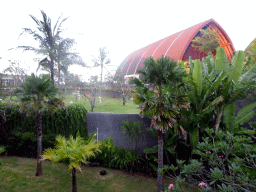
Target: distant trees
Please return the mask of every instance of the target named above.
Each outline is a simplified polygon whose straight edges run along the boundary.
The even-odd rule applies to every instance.
[[[20,67],[20,63],[19,61],[15,61],[9,60],[9,66],[5,69],[4,70],[4,74],[13,76],[11,78],[11,80],[13,81],[12,85],[15,86],[13,87],[21,85],[27,76],[27,73],[25,69]]]
[[[124,107],[127,101],[127,97],[129,97],[131,93],[131,85],[128,84],[125,79],[121,75],[117,73],[115,75],[108,78],[108,84],[109,84],[111,88],[113,93],[118,93],[118,95],[122,98],[123,102],[123,105]]]
[[[91,107],[91,112],[94,112],[95,103],[95,99],[98,94],[99,85],[98,82],[98,76],[91,76],[91,77],[90,81],[88,85],[90,90],[90,93],[89,94],[85,92],[83,94],[85,97],[86,98],[89,100]]]
[[[99,67],[100,65],[101,69],[101,73],[100,86],[100,97],[103,95],[102,94],[102,90],[103,74],[103,66],[104,68],[106,64],[107,65],[111,62],[109,58],[107,58],[107,54],[106,47],[102,48],[99,49],[100,54],[99,54],[98,58],[95,58],[92,60],[94,64],[94,67]],[[101,102],[101,98],[100,99],[100,103]]]

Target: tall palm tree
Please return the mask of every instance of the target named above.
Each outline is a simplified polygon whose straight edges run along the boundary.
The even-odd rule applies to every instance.
[[[37,139],[37,167],[36,176],[39,176],[43,174],[42,171],[42,165],[40,161],[38,160],[41,158],[42,150],[42,119],[41,110],[43,107],[47,107],[51,109],[52,109],[56,108],[60,103],[61,105],[60,100],[59,100],[53,96],[57,95],[58,89],[52,85],[51,79],[47,75],[43,75],[42,78],[38,77],[37,77],[33,74],[29,77],[28,77],[23,85],[21,85],[21,92],[23,93],[23,97],[21,99],[22,105],[22,109],[30,108],[34,108],[37,112],[36,117]],[[48,101],[45,100],[47,99]]]
[[[186,74],[185,69],[178,66],[178,63],[168,57],[163,56],[155,61],[152,57],[145,60],[143,69],[137,71],[140,75],[140,79],[134,78],[130,81],[136,85],[136,92],[134,96],[134,100],[136,104],[140,104],[141,112],[143,114],[145,114],[152,118],[151,128],[156,129],[158,134],[158,170],[163,170],[163,134],[168,128],[172,126],[173,119],[178,112],[177,107],[183,103],[182,95],[178,94],[177,89],[179,85],[182,81]],[[159,192],[163,191],[163,174],[158,171],[157,186],[157,191]]]
[[[39,20],[34,16],[32,15],[28,15],[33,19],[37,26],[37,30],[36,30],[29,28],[23,28],[23,32],[19,35],[26,34],[32,35],[35,40],[39,42],[39,49],[31,46],[18,46],[18,49],[21,49],[25,51],[31,50],[39,54],[43,54],[47,56],[49,58],[50,62],[51,79],[54,86],[54,62],[56,55],[56,46],[57,42],[61,39],[60,35],[62,31],[61,26],[64,21],[68,18],[65,18],[60,21],[61,17],[61,15],[58,19],[56,23],[52,29],[51,19],[46,15],[46,13],[42,10],[41,9],[41,13],[43,17],[43,21]],[[39,51],[43,49],[45,51]]]
[[[79,164],[80,162],[87,163],[88,158],[95,156],[96,153],[101,151],[100,149],[101,143],[95,140],[94,138],[96,134],[94,133],[87,139],[89,140],[83,140],[85,139],[81,138],[79,132],[78,133],[75,139],[74,139],[72,135],[67,141],[66,138],[59,135],[56,138],[57,143],[56,145],[56,149],[52,149],[50,148],[45,150],[42,157],[41,161],[47,159],[53,161],[54,163],[63,162],[68,165],[68,169],[72,169],[72,192],[76,192],[77,190],[76,175],[76,169],[82,170],[81,169]]]
[[[58,84],[60,84],[60,76],[62,70],[65,74],[66,74],[70,65],[75,64],[85,67],[85,63],[82,60],[78,53],[74,52],[71,52],[71,50],[74,44],[75,44],[75,40],[74,39],[66,38],[67,39],[62,39],[61,41],[57,43],[56,50],[56,56],[55,60],[57,64],[58,76]]]
[[[107,65],[111,62],[109,58],[107,58],[107,56],[106,47],[102,48],[99,49],[100,54],[98,58],[95,58],[92,60],[94,64],[94,67],[99,67],[100,65],[101,69],[101,78],[100,93],[100,99],[102,95],[102,89],[103,73],[103,68],[105,68],[107,70],[105,66],[106,65]],[[101,103],[101,98],[100,101]]]

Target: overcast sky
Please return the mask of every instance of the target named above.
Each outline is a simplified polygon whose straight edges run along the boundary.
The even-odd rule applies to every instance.
[[[98,57],[100,47],[107,47],[113,70],[132,52],[156,41],[199,23],[212,18],[226,31],[234,45],[236,50],[244,50],[256,36],[255,13],[255,0],[245,0],[241,1],[227,0],[217,0],[213,1],[201,0],[181,0],[177,1],[169,0],[159,0],[155,1],[145,0],[85,0],[81,1],[77,0],[68,1],[64,0],[45,0],[41,1],[33,0],[14,0],[1,2],[0,21],[1,26],[0,37],[0,71],[9,66],[8,60],[15,60],[20,62],[22,66],[31,72],[35,72],[37,65],[32,59],[38,56],[30,52],[14,51],[16,50],[7,51],[8,49],[23,45],[29,45],[37,47],[38,43],[28,36],[19,36],[23,28],[31,28],[35,29],[36,25],[29,15],[30,14],[41,20],[42,16],[40,10],[44,10],[48,16],[52,19],[52,24],[55,24],[59,16],[63,13],[63,17],[70,17],[62,25],[64,30],[63,37],[74,38],[77,43],[75,47],[87,64],[92,65],[93,56]],[[100,73],[100,69],[92,71],[85,68],[73,67],[69,71],[83,75],[86,80],[90,75]]]

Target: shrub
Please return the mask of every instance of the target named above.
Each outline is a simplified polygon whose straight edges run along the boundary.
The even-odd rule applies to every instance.
[[[77,104],[73,104],[59,109],[53,114],[46,109],[42,110],[43,126],[43,133],[48,134],[52,134],[56,135],[60,134],[67,137],[72,134],[74,136],[78,130],[81,134],[81,137],[87,138],[86,115],[87,111],[83,105]],[[6,124],[11,131],[18,131],[21,129],[27,132],[32,132],[36,131],[36,124],[35,119],[36,111],[30,111],[30,113],[27,113],[19,111],[19,105],[15,104],[10,105],[2,105],[1,109],[5,111],[6,117]]]
[[[8,150],[8,154],[11,155],[23,156],[30,157],[36,157],[37,143],[37,138],[36,133],[32,132],[25,132],[21,130],[22,131],[18,131],[11,133],[14,135],[10,139],[9,145],[6,145],[6,149]],[[56,135],[52,134],[44,134],[43,132],[42,143],[42,148],[43,150],[54,146],[55,139]]]
[[[256,150],[252,143],[251,136],[256,132],[240,128],[239,134],[229,132],[228,130],[224,131],[221,130],[217,131],[208,128],[206,130],[209,136],[202,138],[204,142],[200,142],[197,147],[196,153],[200,155],[201,159],[191,159],[189,164],[185,166],[184,161],[177,160],[178,167],[172,166],[165,166],[165,171],[171,170],[170,175],[174,178],[182,177],[187,179],[188,182],[198,183],[203,181],[209,186],[216,188],[221,191],[256,191],[256,185],[255,173],[256,165]],[[246,132],[248,136],[241,135],[241,131],[244,131],[244,135]]]

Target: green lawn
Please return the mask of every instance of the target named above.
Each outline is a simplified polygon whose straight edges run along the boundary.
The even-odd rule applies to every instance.
[[[68,192],[72,191],[72,181],[71,172],[64,163],[57,166],[51,162],[47,161],[43,161],[43,176],[39,177],[34,176],[36,169],[36,159],[16,157],[1,157],[2,166],[0,168],[0,191],[13,192],[36,192],[53,191]],[[82,173],[77,170],[77,181],[78,191],[85,192],[87,191],[92,192],[151,192],[156,191],[156,185],[157,179],[155,178],[142,176],[138,174],[128,174],[118,170],[108,168],[96,167],[82,166]],[[101,176],[98,172],[104,168],[107,172],[107,176]],[[165,187],[166,189],[171,181],[165,178]]]
[[[97,97],[95,101],[95,105],[94,112],[98,112],[117,113],[134,113],[138,114],[140,111],[136,105],[132,103],[132,101],[127,100],[126,104],[124,107],[121,98],[103,97],[102,98],[102,103],[99,102],[99,98]],[[66,95],[64,99],[64,101],[68,106],[70,103],[70,102],[83,104],[89,112],[91,108],[90,103],[88,99],[81,95],[81,96],[80,100],[76,99],[76,96],[74,95]],[[17,102],[17,100],[16,96],[13,96],[12,98],[12,102]],[[9,97],[7,97],[6,96],[5,101],[8,101]]]
[[[99,112],[118,113],[139,113],[140,111],[131,101],[127,101],[126,105],[124,106],[123,107],[122,101],[123,100],[119,98],[105,97],[102,98],[102,103],[100,103],[98,97],[97,97],[95,101],[95,105],[94,112]],[[72,101],[74,103],[80,103],[84,105],[89,112],[91,108],[89,100],[83,96],[81,96],[80,100],[76,99],[75,95],[66,95],[64,101],[67,105]]]

